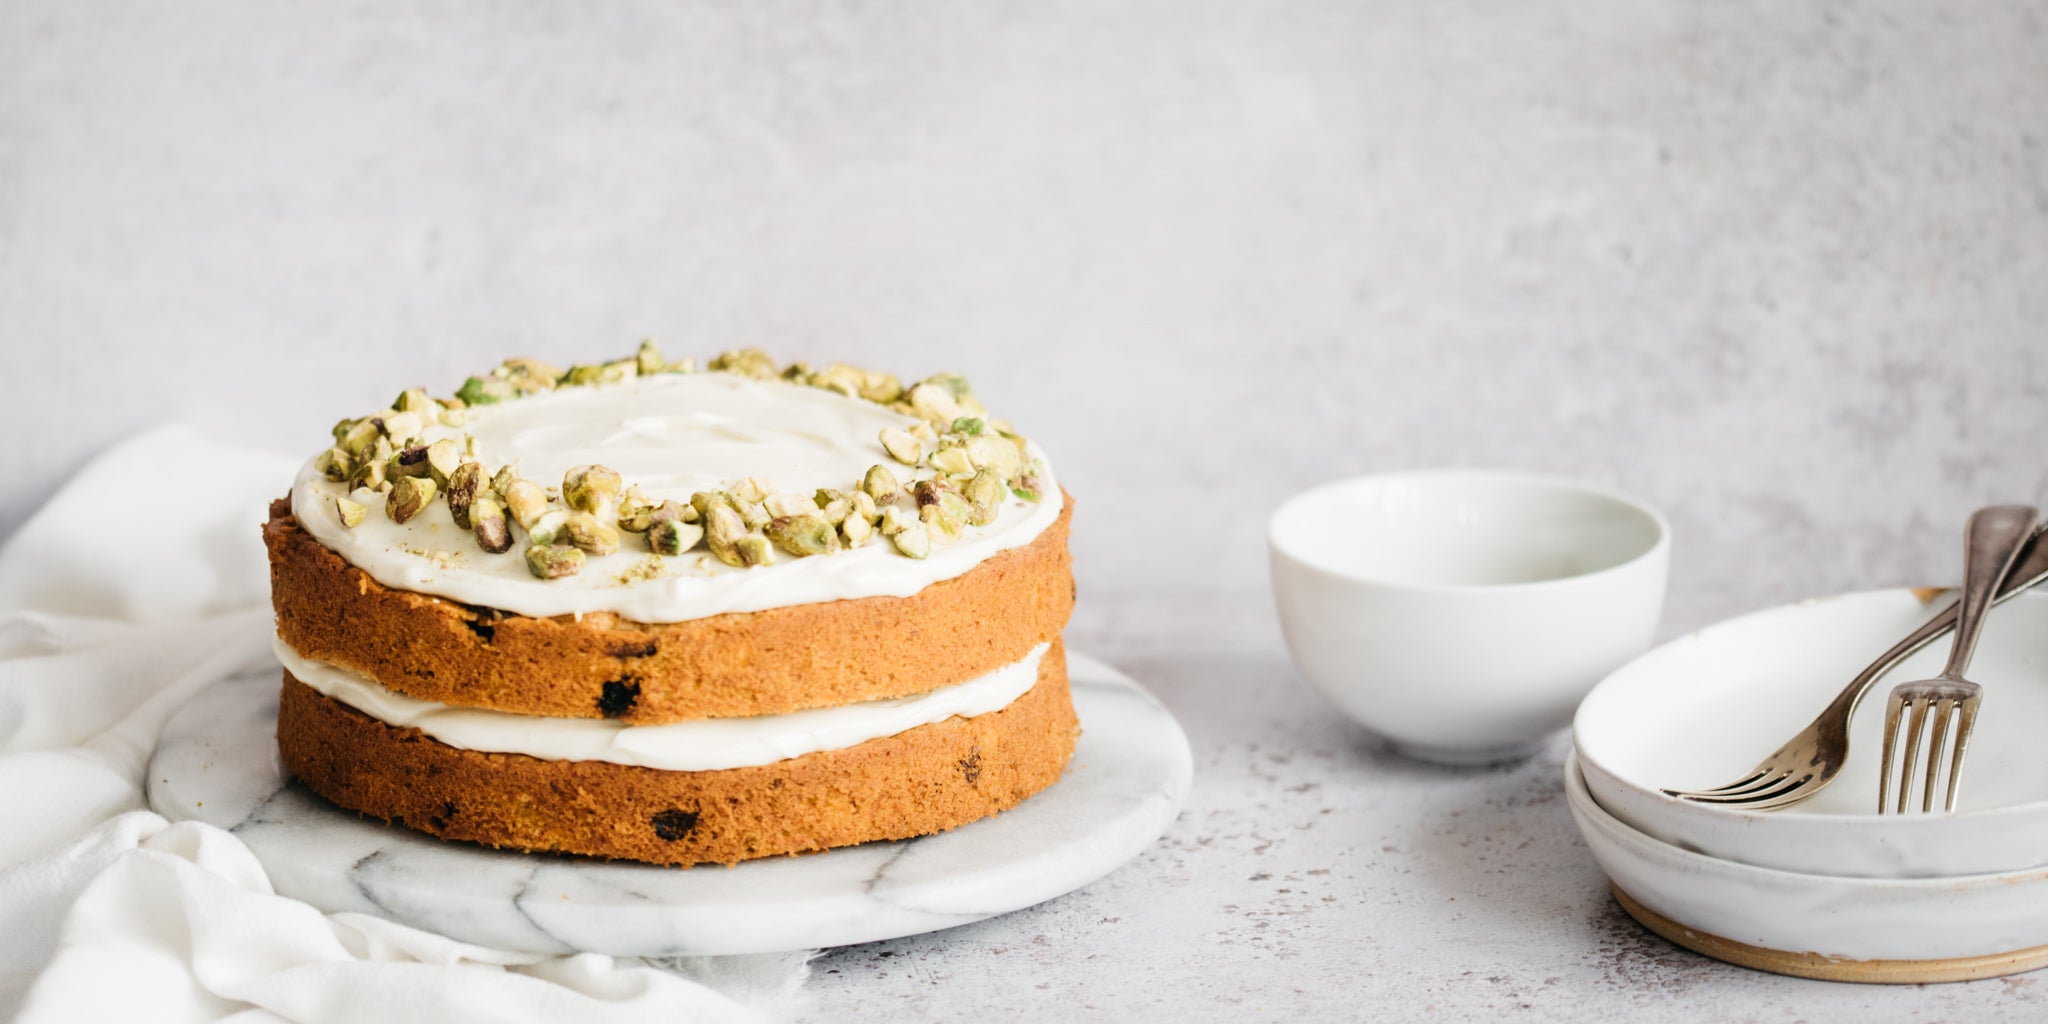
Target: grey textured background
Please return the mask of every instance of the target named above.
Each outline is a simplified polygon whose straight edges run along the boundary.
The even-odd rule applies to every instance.
[[[0,511],[5,534],[93,452],[143,425],[181,416],[280,450],[310,454],[329,424],[416,382],[444,389],[514,351],[565,361],[620,352],[650,334],[678,353],[754,344],[789,358],[968,373],[992,405],[1047,445],[1079,501],[1077,646],[1138,660],[1194,727],[1205,766],[1263,763],[1198,694],[1238,685],[1232,671],[1174,660],[1189,648],[1230,650],[1247,686],[1287,673],[1265,594],[1263,520],[1282,496],[1320,480],[1373,469],[1449,464],[1511,466],[1580,476],[1634,492],[1666,510],[1677,529],[1667,633],[1809,594],[1953,578],[1965,512],[1984,501],[2048,499],[2048,9],[2038,3],[1322,2],[300,5],[0,2]],[[997,962],[958,934],[922,946],[925,968],[842,992],[932,998],[931,977]],[[1635,933],[1587,897],[1597,944]],[[1565,1016],[1641,1005],[1632,995],[1600,1003],[1581,988]],[[1430,954],[1440,968],[1475,947],[1448,932]],[[1278,986],[1263,1006],[1336,1009]],[[1048,961],[1076,964],[1077,923]],[[1452,1008],[1513,1007],[1463,991]]]
[[[1090,631],[1116,631],[1108,605],[1236,597],[1263,589],[1262,519],[1282,495],[1321,479],[1377,468],[1446,464],[1517,466],[1579,475],[1635,491],[1675,521],[1674,628],[1812,593],[1953,576],[1960,518],[1974,502],[2042,497],[2048,477],[2048,37],[2041,4],[1276,3],[744,5],[440,5],[84,4],[15,0],[0,8],[0,431],[7,435],[0,531],[9,530],[87,456],[138,426],[181,415],[298,453],[320,443],[326,424],[415,382],[444,388],[513,351],[570,361],[656,336],[677,352],[756,343],[785,357],[969,373],[994,405],[1048,445],[1082,504],[1077,547]]]

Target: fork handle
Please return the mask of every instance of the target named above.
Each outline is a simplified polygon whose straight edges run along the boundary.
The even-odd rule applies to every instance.
[[[2000,583],[2008,573],[2023,541],[2035,524],[2038,510],[2029,506],[2006,505],[1983,508],[1972,514],[1966,528],[1966,563],[1954,643],[1943,676],[1950,678],[1960,678],[1972,658],[1984,616]]]
[[[1957,622],[1961,602],[1957,600],[1879,657],[1848,683],[1830,703],[1827,714],[1849,715],[1871,686],[1899,663],[1949,632]],[[1994,606],[2048,579],[2048,524],[2035,531],[2020,551],[1992,602]]]

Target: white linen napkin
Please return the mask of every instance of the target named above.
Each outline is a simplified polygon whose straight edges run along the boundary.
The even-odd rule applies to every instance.
[[[147,809],[141,784],[147,760],[170,713],[207,684],[273,664],[265,559],[258,531],[269,501],[287,488],[296,466],[284,458],[228,448],[187,427],[172,425],[131,438],[94,461],[0,548],[0,1002],[0,1018],[16,1013],[20,1022],[93,1020],[387,1022],[395,1020],[582,1021],[761,1021],[796,1014],[808,968],[806,953],[653,961],[595,955],[546,956],[485,949],[362,914],[330,914],[274,893],[261,866],[239,838],[201,822],[171,822]]]

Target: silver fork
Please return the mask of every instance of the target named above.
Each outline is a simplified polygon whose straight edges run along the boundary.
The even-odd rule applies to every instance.
[[[1849,723],[1861,699],[1876,682],[1899,663],[1949,632],[1956,623],[1961,601],[1950,605],[1871,663],[1845,686],[1809,725],[1735,781],[1716,788],[1692,791],[1663,789],[1667,796],[1765,811],[1809,799],[1835,780],[1847,760]],[[2000,603],[2048,578],[2048,525],[2034,532],[1999,589],[1994,603]]]
[[[1911,709],[1893,812],[1906,813],[1915,775],[1922,733],[1931,716],[1932,728],[1922,790],[1921,812],[1931,812],[1951,720],[1955,722],[1954,747],[1948,758],[1944,812],[1953,812],[1962,766],[1981,700],[1981,686],[1962,677],[1971,659],[1987,611],[2000,582],[2006,577],[2037,518],[2036,508],[2021,506],[1995,506],[1974,512],[1966,529],[1966,564],[1955,637],[1946,667],[1936,678],[1901,683],[1890,693],[1885,720],[1878,811],[1883,815],[1892,787],[1894,760],[1901,719]]]

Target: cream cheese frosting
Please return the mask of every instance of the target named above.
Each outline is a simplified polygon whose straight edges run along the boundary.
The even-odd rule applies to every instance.
[[[630,725],[610,720],[550,718],[452,706],[403,696],[358,673],[303,657],[280,640],[273,640],[276,656],[293,677],[321,693],[390,725],[415,728],[450,747],[487,752],[522,754],[549,760],[596,761],[674,771],[709,771],[765,765],[819,751],[842,749],[958,716],[969,718],[1003,709],[1032,688],[1048,644],[1040,643],[1019,661],[981,677],[919,695],[756,717],[712,719],[657,725]]]
[[[614,554],[591,558],[581,574],[563,579],[537,580],[516,553],[483,553],[440,501],[401,525],[374,511],[353,529],[342,524],[334,500],[350,494],[347,484],[326,479],[312,459],[300,470],[292,490],[292,514],[317,540],[386,586],[537,617],[612,612],[641,623],[677,622],[725,613],[875,596],[908,597],[937,582],[964,574],[998,552],[1028,544],[1059,517],[1062,493],[1048,466],[1042,471],[1044,501],[1006,500],[996,520],[917,560],[902,556],[885,542],[809,559],[783,556],[774,565],[748,569],[729,567],[696,551],[657,560],[631,538]],[[818,389],[721,373],[659,375],[598,386],[569,388],[470,410],[464,427],[430,426],[424,440],[474,436],[488,472],[510,460],[525,478],[555,486],[572,466],[601,462],[652,498],[686,501],[693,491],[722,489],[745,477],[761,477],[777,490],[808,495],[819,487],[850,489],[877,463],[899,469],[879,444],[879,431],[917,422],[879,405]],[[366,492],[356,500],[381,503],[384,497]]]

